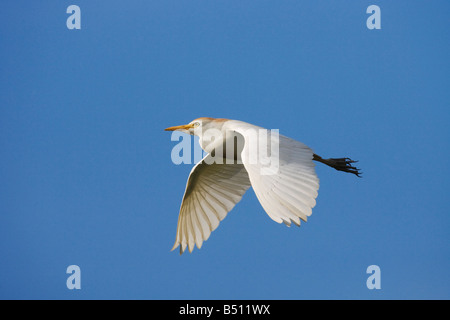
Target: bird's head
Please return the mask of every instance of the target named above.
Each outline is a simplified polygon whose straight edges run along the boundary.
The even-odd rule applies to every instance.
[[[165,131],[182,131],[190,134],[191,135],[195,135],[199,136],[207,130],[210,129],[216,129],[221,130],[224,123],[228,119],[219,119],[207,117],[202,117],[196,119],[185,125],[174,126],[165,129]]]

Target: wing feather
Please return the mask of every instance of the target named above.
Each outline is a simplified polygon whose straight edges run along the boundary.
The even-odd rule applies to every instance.
[[[315,198],[318,196],[319,180],[315,172],[315,165],[313,161],[313,151],[304,144],[284,136],[276,134],[266,129],[243,122],[231,120],[227,124],[227,129],[241,134],[244,138],[245,142],[241,157],[249,176],[250,181],[257,197],[262,206],[271,219],[279,223],[283,222],[289,226],[292,222],[300,226],[300,219],[306,221],[308,216],[312,215],[312,209],[316,204]],[[262,170],[275,162],[277,167],[268,174]],[[260,137],[267,139],[270,143],[261,143]],[[258,148],[250,147],[251,143],[258,143]],[[257,150],[256,163],[254,150]]]
[[[206,158],[211,156],[207,154],[192,170],[188,179],[184,196],[181,205],[177,228],[175,243],[172,250],[180,246],[180,255],[187,249],[192,252],[195,246],[201,248],[203,242],[207,240],[212,232],[217,228],[219,224],[241,199],[243,195],[251,185],[249,179],[247,172],[243,164],[220,164],[212,163]]]

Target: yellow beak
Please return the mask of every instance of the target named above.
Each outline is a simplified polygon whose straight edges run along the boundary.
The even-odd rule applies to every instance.
[[[188,125],[183,125],[170,127],[166,128],[165,131],[169,131],[184,130],[190,130],[188,129],[193,128],[193,124],[186,124]]]

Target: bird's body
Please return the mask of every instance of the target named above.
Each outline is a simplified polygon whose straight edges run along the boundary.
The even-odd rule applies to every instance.
[[[207,240],[212,232],[240,200],[248,188],[252,187],[260,203],[270,218],[279,223],[284,223],[289,226],[293,223],[299,226],[301,220],[306,221],[316,203],[315,199],[318,195],[319,181],[315,171],[313,160],[324,163],[338,170],[349,172],[359,175],[359,170],[351,166],[352,161],[348,158],[334,159],[323,159],[315,154],[311,149],[302,143],[281,135],[276,131],[268,130],[242,121],[202,117],[197,119],[186,125],[167,128],[167,131],[181,130],[198,137],[201,148],[208,153],[192,170],[189,176],[180,210],[175,244],[172,250],[179,246],[182,254],[187,247],[191,253],[195,245],[200,249],[203,241]]]

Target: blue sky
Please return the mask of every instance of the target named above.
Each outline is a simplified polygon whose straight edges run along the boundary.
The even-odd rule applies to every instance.
[[[450,299],[449,193],[450,45],[448,38],[450,4],[446,1],[155,1],[5,1],[0,12],[0,246],[0,299]],[[365,173],[362,179],[318,164],[317,172],[321,182],[317,204],[310,219],[299,228],[276,224],[266,215],[251,189],[198,251],[180,256],[172,251],[180,203],[191,165],[173,165],[169,154],[175,145],[165,127],[186,123],[201,116],[237,119],[270,128],[307,144],[323,157],[353,157]],[[66,267],[77,264],[81,270],[81,290],[66,289]],[[66,29],[67,9],[72,3],[81,7],[81,30]],[[381,30],[368,30],[366,8],[374,3],[381,8]],[[366,286],[368,265],[378,265],[381,270],[381,290],[369,290]]]

